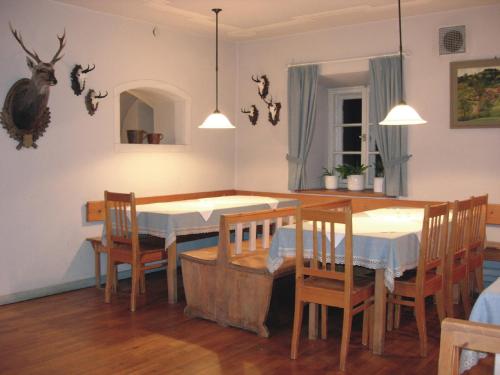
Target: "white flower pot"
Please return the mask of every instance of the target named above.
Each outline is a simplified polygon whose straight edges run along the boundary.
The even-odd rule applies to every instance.
[[[384,183],[384,177],[374,177],[374,179],[373,188],[375,193],[383,193]]]
[[[324,184],[326,189],[337,189],[338,185],[338,181],[337,176],[324,176]]]
[[[364,175],[351,175],[347,177],[347,182],[348,190],[355,191],[359,191],[364,190]]]

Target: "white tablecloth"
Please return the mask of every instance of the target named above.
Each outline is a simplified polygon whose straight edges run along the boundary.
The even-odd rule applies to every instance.
[[[353,264],[373,269],[384,269],[385,285],[391,292],[394,287],[394,279],[401,276],[405,270],[416,268],[418,261],[418,255],[424,210],[417,208],[385,208],[358,213],[353,215]],[[295,225],[280,227],[273,238],[267,262],[267,266],[270,272],[274,272],[282,263],[285,257],[295,256]],[[335,263],[344,264],[344,255],[343,226],[336,224],[335,231],[336,258]],[[312,224],[306,224],[304,236],[304,255],[312,254]],[[318,241],[320,241],[322,236],[318,235]]]
[[[469,318],[470,321],[500,325],[500,278],[499,278],[482,292],[475,303]],[[461,355],[460,366],[460,373],[470,369],[478,363],[479,359],[485,358],[487,354],[485,353],[468,350],[463,350]],[[500,375],[500,355],[496,355],[495,375]],[[500,346],[498,349],[498,353],[500,353]]]

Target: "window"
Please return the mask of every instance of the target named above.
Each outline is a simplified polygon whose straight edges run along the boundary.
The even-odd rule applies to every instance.
[[[370,127],[368,122],[369,114],[368,88],[361,86],[356,87],[328,89],[329,116],[329,156],[328,161],[330,168],[334,167],[340,164],[345,164],[358,165],[363,164],[372,166],[366,172],[365,184],[367,188],[372,187],[376,163],[381,163],[378,149],[376,146],[374,137],[370,135]],[[340,186],[346,187],[346,181],[341,181]]]

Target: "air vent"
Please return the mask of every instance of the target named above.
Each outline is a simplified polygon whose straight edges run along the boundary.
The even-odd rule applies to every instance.
[[[439,31],[439,51],[440,55],[463,53],[465,52],[465,26],[463,25],[461,26],[456,26],[440,28]]]

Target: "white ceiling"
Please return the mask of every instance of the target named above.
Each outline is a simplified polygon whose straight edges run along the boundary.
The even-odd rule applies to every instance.
[[[393,18],[397,18],[397,0],[391,0],[194,0],[53,0],[93,10],[148,22],[159,27],[164,26],[178,28],[199,34],[213,33],[215,16],[210,9],[216,7],[224,9],[219,18],[221,35],[232,40],[248,40],[287,35],[351,24],[355,24]],[[402,0],[402,17],[414,15],[452,10],[462,8],[500,3],[500,0]]]

